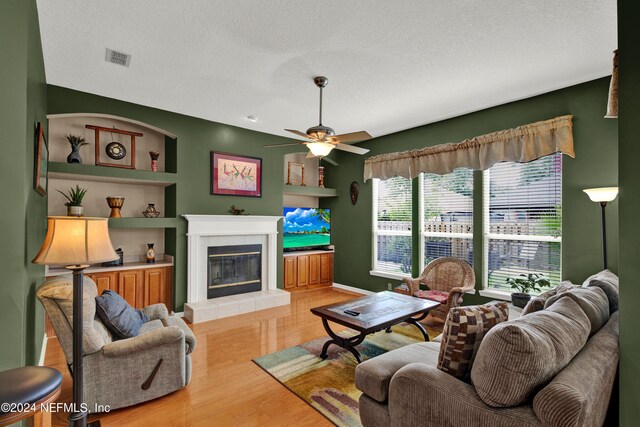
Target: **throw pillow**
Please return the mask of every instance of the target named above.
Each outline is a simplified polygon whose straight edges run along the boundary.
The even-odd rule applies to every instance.
[[[114,336],[120,339],[130,338],[138,335],[141,326],[148,320],[141,310],[136,310],[131,306],[118,294],[111,290],[105,290],[101,295],[96,297],[96,313],[101,321]]]
[[[609,302],[605,293],[601,288],[595,286],[586,288],[580,287],[556,295],[548,299],[545,304],[545,309],[558,301],[561,298],[571,298],[577,303],[587,316],[591,324],[590,336],[596,333],[609,319]]]
[[[531,399],[534,394],[564,368],[583,347],[587,341],[591,327],[588,318],[577,303],[570,298],[562,298],[548,308],[498,325],[489,331],[480,345],[471,372],[471,380],[479,397],[488,405],[494,407],[511,407],[520,405]]]
[[[613,313],[619,309],[619,278],[609,270],[606,269],[591,276],[583,282],[583,287],[590,287],[595,286],[601,288],[605,293],[609,301],[610,313]]]
[[[490,329],[501,322],[508,320],[509,310],[506,302],[474,306],[468,306],[452,308],[449,312],[445,323],[442,341],[439,354],[437,368],[461,380],[468,380],[474,359],[483,338]]]
[[[552,289],[542,293],[539,295],[530,299],[520,315],[524,315],[544,309],[546,301],[557,294],[568,291],[576,286],[569,281],[563,281],[558,285]]]

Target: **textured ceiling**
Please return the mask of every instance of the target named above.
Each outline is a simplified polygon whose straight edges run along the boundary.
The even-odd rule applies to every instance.
[[[616,0],[549,0],[439,1],[429,0],[289,1],[121,0],[99,1],[75,0],[38,0],[47,83],[274,134],[287,135],[283,127],[305,130],[317,123],[318,93],[311,77],[322,74],[330,78],[325,94],[324,122],[338,133],[366,130],[375,137],[594,79],[611,73],[612,52],[616,47]],[[133,55],[129,69],[105,62],[105,48],[123,51]],[[257,116],[257,123],[246,120],[247,114]]]

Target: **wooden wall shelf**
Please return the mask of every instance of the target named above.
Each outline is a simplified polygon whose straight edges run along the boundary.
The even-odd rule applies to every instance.
[[[337,189],[327,188],[314,187],[310,186],[305,186],[283,185],[283,193],[286,195],[300,195],[316,197],[337,197],[339,193]]]
[[[109,227],[112,228],[176,228],[180,220],[177,218],[154,218],[125,217],[121,218],[109,218]]]
[[[165,172],[155,172],[143,170],[136,170],[99,166],[79,164],[71,164],[59,162],[49,162],[49,178],[60,179],[82,179],[88,181],[139,184],[166,186],[172,185],[176,183],[176,174]]]

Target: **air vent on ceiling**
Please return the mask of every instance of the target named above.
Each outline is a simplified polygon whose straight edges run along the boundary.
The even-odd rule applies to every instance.
[[[128,67],[130,64],[131,59],[131,55],[123,52],[117,51],[107,48],[106,51],[106,61],[112,63],[123,66]]]

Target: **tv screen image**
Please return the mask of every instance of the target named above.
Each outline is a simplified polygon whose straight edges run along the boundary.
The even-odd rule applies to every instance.
[[[283,243],[284,249],[296,249],[318,247],[325,246],[330,244],[330,209],[285,207],[283,212],[284,220],[283,232],[284,230]]]

